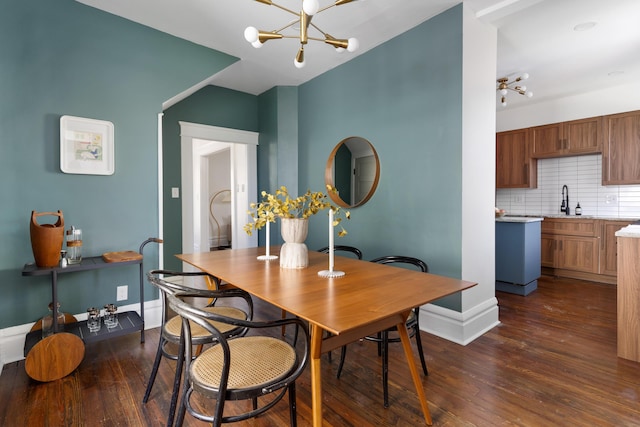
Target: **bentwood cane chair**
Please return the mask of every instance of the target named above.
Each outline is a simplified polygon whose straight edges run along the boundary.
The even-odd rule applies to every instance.
[[[253,303],[250,295],[244,291],[233,289],[222,290],[216,289],[195,289],[185,285],[183,281],[199,277],[204,278],[211,283],[215,283],[216,288],[220,288],[220,279],[203,272],[178,272],[162,270],[155,270],[146,274],[150,283],[159,289],[162,302],[162,327],[154,363],[143,399],[143,403],[147,402],[153,387],[162,357],[177,361],[170,407],[166,426],[172,426],[177,405],[184,360],[182,356],[185,352],[179,347],[185,340],[181,340],[182,322],[181,317],[170,312],[167,299],[169,295],[179,292],[189,292],[195,301],[202,301],[203,310],[234,318],[251,320],[253,315]],[[191,343],[202,349],[202,345],[214,342],[217,338],[204,328],[194,325],[192,329]],[[227,324],[218,324],[218,329],[228,338],[240,336],[246,332],[246,328]],[[244,310],[231,305],[237,305],[238,300],[245,306]],[[226,305],[215,305],[224,300]]]
[[[388,382],[388,342],[400,342],[400,338],[396,336],[389,337],[390,333],[398,332],[395,326],[380,332],[374,336],[366,336],[365,340],[378,342],[378,355],[382,357],[382,376],[384,399],[384,406],[389,407]],[[406,326],[410,337],[415,337],[417,347],[424,375],[427,376],[428,372],[424,356],[419,327],[419,307],[415,307],[410,313],[406,322]],[[413,266],[408,268],[414,268],[425,273],[428,273],[428,267],[425,262],[417,258],[402,256],[385,256],[371,260],[371,262],[385,264]],[[344,362],[345,353],[343,352],[338,370],[337,376],[339,379]],[[403,284],[399,283],[390,285],[394,286],[400,286]]]
[[[182,333],[185,339],[184,345],[185,375],[176,425],[181,427],[186,412],[198,419],[210,423],[214,426],[254,418],[275,406],[288,391],[290,415],[290,424],[295,427],[297,423],[295,382],[305,369],[308,360],[309,346],[309,336],[306,324],[297,318],[258,322],[236,319],[194,307],[183,300],[191,293],[177,293],[168,297],[170,307],[182,317]],[[207,330],[214,338],[217,343],[192,359],[193,330],[196,325]],[[286,325],[293,325],[305,335],[297,347],[286,341],[275,331]],[[250,399],[253,408],[241,413],[225,414],[225,402]],[[223,324],[232,327],[249,329],[248,335],[229,340],[219,328]],[[201,405],[192,405],[192,398],[201,403],[203,397],[215,400],[215,409],[205,412]],[[261,334],[270,328],[275,329],[270,336]]]

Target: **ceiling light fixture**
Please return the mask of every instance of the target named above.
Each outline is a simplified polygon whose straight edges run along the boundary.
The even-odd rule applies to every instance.
[[[496,90],[500,93],[501,97],[501,105],[505,108],[507,104],[506,97],[509,90],[513,91],[526,96],[530,98],[533,96],[533,92],[527,90],[526,86],[520,84],[520,82],[529,78],[529,74],[525,73],[511,81],[507,77],[499,78],[497,81],[498,85]]]
[[[326,33],[311,22],[312,18],[316,15],[332,7],[349,3],[356,0],[337,0],[332,4],[321,8],[318,0],[302,0],[302,11],[296,12],[275,3],[271,0],[255,0],[261,3],[279,8],[298,17],[281,28],[269,32],[265,31],[261,31],[254,27],[247,27],[244,33],[245,39],[256,48],[260,48],[266,41],[271,40],[287,38],[292,38],[299,39],[300,43],[300,47],[294,59],[294,64],[297,68],[301,68],[305,66],[304,49],[309,40],[320,41],[328,44],[334,47],[339,52],[346,50],[350,52],[356,51],[360,45],[356,38],[342,39],[337,39]],[[294,25],[299,24],[299,34],[295,35],[287,35],[281,33],[288,28],[297,30]],[[309,36],[309,30],[311,26],[322,35],[322,38]]]

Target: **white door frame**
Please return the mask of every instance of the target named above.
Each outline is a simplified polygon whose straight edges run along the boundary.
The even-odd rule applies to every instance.
[[[249,236],[242,229],[247,220],[247,211],[251,202],[255,202],[257,191],[257,155],[258,133],[179,121],[181,136],[181,175],[182,197],[182,253],[191,253],[208,251],[208,216],[201,213],[208,210],[208,185],[207,174],[202,173],[206,165],[206,156],[228,146],[231,151],[232,226],[232,248],[257,247],[257,235]]]

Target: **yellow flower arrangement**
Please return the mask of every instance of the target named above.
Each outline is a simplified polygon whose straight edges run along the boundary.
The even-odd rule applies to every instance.
[[[333,225],[334,227],[340,224],[341,220],[337,215],[341,212],[340,208],[331,204],[328,200],[328,196],[322,192],[312,192],[309,190],[303,195],[293,198],[289,194],[286,186],[282,186],[276,191],[275,195],[262,191],[261,195],[263,200],[259,203],[251,203],[248,213],[251,217],[254,220],[244,226],[244,231],[250,236],[253,230],[258,230],[264,227],[267,222],[275,222],[276,217],[287,218],[301,218],[306,219],[325,209],[332,209],[335,215]],[[347,232],[341,225],[341,229],[338,233],[339,237],[345,236]],[[327,191],[337,192],[337,188],[327,185]],[[344,211],[344,215],[346,219],[350,219],[350,211]]]

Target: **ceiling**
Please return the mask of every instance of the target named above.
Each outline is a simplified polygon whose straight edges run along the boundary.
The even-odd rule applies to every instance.
[[[274,86],[297,86],[377,46],[457,4],[461,0],[359,0],[323,11],[313,18],[313,23],[336,38],[356,37],[360,43],[359,51],[339,53],[324,43],[310,41],[305,48],[305,68],[294,68],[293,60],[299,46],[295,40],[273,40],[256,50],[244,38],[244,29],[251,25],[267,32],[281,28],[296,17],[280,9],[252,0],[76,0],[82,3],[239,58],[236,63],[166,103],[166,107],[208,84],[229,88],[257,95]],[[628,83],[640,80],[640,0],[464,0],[479,19],[498,28],[498,60],[496,77],[513,77],[525,72],[531,76],[525,85],[535,94],[532,99],[510,92],[507,107],[497,106],[498,110]],[[291,10],[300,10],[301,0],[273,0]],[[586,31],[574,31],[575,25],[596,22],[594,27]],[[334,0],[319,0],[321,6],[331,5]]]

